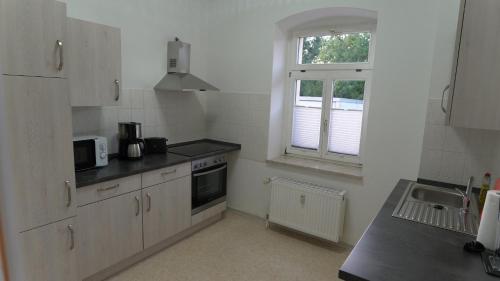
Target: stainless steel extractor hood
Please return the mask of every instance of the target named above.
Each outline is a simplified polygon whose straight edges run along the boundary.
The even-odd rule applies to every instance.
[[[168,72],[154,88],[157,91],[219,91],[219,89],[208,83],[198,78],[190,73],[190,44],[182,42],[177,38],[175,39],[177,40],[168,42],[168,51],[167,56],[168,60],[167,71]]]

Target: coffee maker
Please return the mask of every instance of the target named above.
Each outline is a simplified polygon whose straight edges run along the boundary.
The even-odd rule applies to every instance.
[[[131,122],[120,122],[119,125],[119,157],[123,159],[141,159],[143,155],[144,145],[144,141],[142,140],[142,136],[141,123]]]

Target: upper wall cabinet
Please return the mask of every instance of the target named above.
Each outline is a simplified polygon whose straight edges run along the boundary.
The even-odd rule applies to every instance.
[[[497,13],[500,9],[500,0],[466,1],[462,0],[457,37],[457,43],[449,93],[447,107],[444,106],[447,91],[443,92],[443,110],[447,112],[448,124],[457,127],[461,127],[483,129],[500,130],[500,111],[498,106],[500,102],[500,51],[500,18]]]
[[[121,34],[120,29],[77,19],[67,18],[67,24],[68,68],[72,106],[106,106],[119,105],[121,101]]]
[[[50,0],[0,0],[0,47],[2,67],[3,74],[32,76],[53,77],[66,78],[65,52],[66,4]]]

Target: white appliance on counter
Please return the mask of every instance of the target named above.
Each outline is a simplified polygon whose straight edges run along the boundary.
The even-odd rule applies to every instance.
[[[99,167],[108,166],[108,156],[107,139],[106,137],[89,135],[91,136],[79,136],[73,138],[74,159],[75,169],[77,171],[81,171]]]

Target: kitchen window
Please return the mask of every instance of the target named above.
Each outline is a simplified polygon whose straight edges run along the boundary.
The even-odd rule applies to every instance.
[[[359,27],[350,29],[309,31],[295,33],[289,45],[290,53],[288,78],[290,86],[287,97],[287,116],[288,130],[286,149],[285,153],[357,165],[361,166],[362,161],[363,143],[366,125],[366,114],[368,107],[369,93],[373,64],[375,37],[374,27]]]

